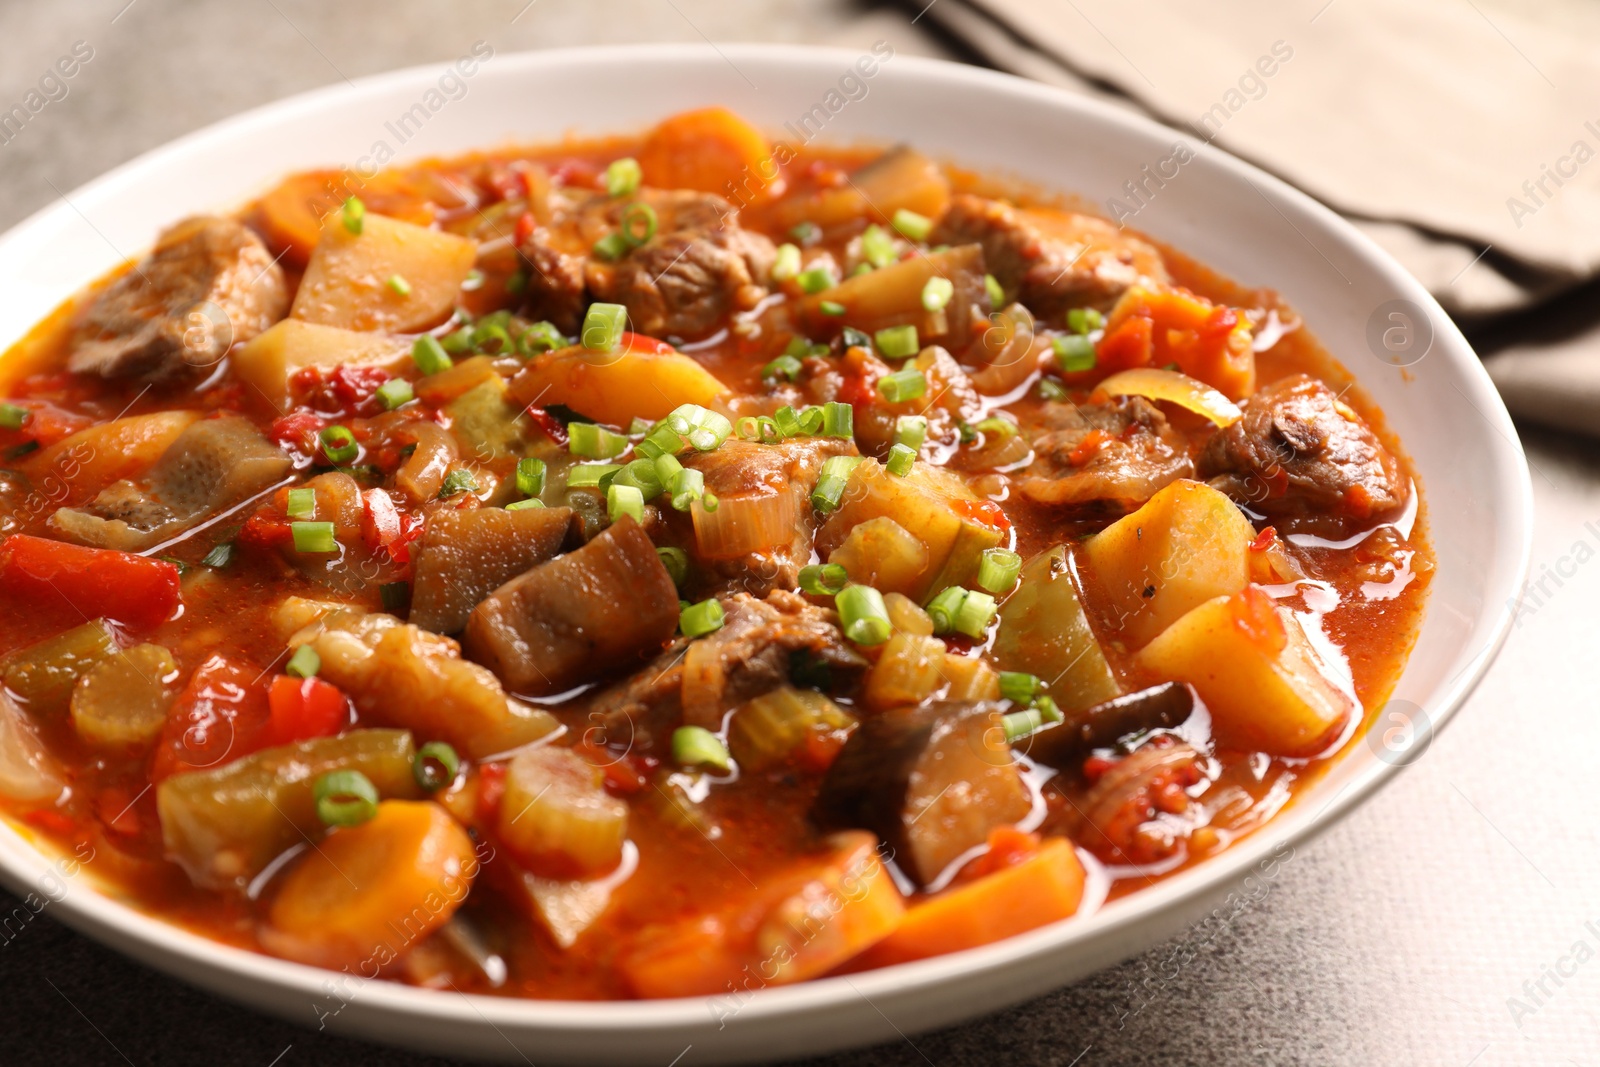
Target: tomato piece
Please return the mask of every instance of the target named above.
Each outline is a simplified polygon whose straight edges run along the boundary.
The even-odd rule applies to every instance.
[[[565,425],[557,418],[542,407],[530,404],[525,409],[526,416],[548,437],[562,449],[568,446],[569,436]]]
[[[259,670],[214,655],[199,667],[173,704],[152,761],[150,780],[155,783],[175,773],[214,767],[257,751],[269,744],[270,708]]]
[[[341,689],[316,677],[301,679],[286,675],[277,675],[268,690],[270,744],[277,745],[336,735],[352,722],[350,703]]]
[[[18,533],[0,543],[0,589],[19,601],[43,605],[60,603],[63,599],[86,618],[107,617],[134,628],[152,628],[171,617],[180,600],[179,568],[169,562],[117,551],[86,547]]]
[[[362,534],[365,543],[369,548],[386,551],[394,562],[403,563],[410,561],[409,544],[421,536],[424,525],[423,518],[398,511],[388,493],[381,489],[369,489],[362,494],[363,504]]]
[[[505,791],[506,763],[485,763],[478,768],[478,796],[477,813],[480,820],[487,823],[496,822]]]

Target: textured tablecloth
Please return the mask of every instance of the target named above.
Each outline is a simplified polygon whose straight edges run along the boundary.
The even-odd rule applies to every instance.
[[[1533,575],[1544,582],[1526,602],[1508,648],[1458,720],[1393,787],[1288,862],[1265,896],[1230,922],[1009,1012],[909,1041],[818,1061],[836,1065],[1233,1064],[1600,1065],[1600,848],[1593,814],[1593,754],[1600,746],[1596,651],[1600,629],[1600,447],[1537,434],[1529,438],[1538,520]],[[503,50],[614,41],[772,40],[857,43],[890,33],[903,51],[940,49],[897,10],[861,26],[862,11],[842,0],[625,0],[475,0],[466,3],[123,0],[37,3],[0,0],[0,102],[16,102],[76,40],[91,42],[95,56],[17,138],[0,145],[0,230],[117,163],[213,120],[301,89],[446,56],[451,34],[490,37]],[[0,934],[0,1064],[416,1065],[446,1062],[330,1037],[231,1005],[130,962],[54,923],[48,911]]]

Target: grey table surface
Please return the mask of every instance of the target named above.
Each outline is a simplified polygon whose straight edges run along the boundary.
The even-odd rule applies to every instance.
[[[1593,773],[1600,728],[1595,672],[1600,568],[1600,445],[1527,431],[1537,517],[1533,572],[1545,591],[1523,607],[1508,646],[1459,718],[1393,786],[1287,863],[1267,894],[1216,933],[1197,934],[1006,1013],[890,1045],[815,1061],[820,1064],[1271,1064],[1600,1065],[1600,884]],[[769,40],[860,44],[888,34],[903,51],[943,51],[899,10],[870,12],[846,0],[615,0],[468,0],[456,3],[281,0],[0,0],[0,103],[18,102],[52,62],[83,40],[94,57],[21,135],[0,146],[0,231],[108,168],[200,126],[292,92],[450,55],[454,41],[486,37],[501,51],[603,42]],[[431,1064],[447,1062],[329,1036],[239,1007],[148,970],[56,924],[46,911],[0,945],[0,1064]]]

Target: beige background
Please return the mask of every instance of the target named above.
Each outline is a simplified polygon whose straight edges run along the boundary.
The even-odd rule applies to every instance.
[[[853,1065],[1301,1063],[1451,1065],[1600,1064],[1600,958],[1581,965],[1519,1028],[1507,1004],[1584,937],[1600,953],[1600,873],[1592,754],[1600,747],[1600,709],[1595,666],[1600,637],[1600,450],[1542,433],[1528,436],[1538,517],[1533,571],[1556,573],[1474,700],[1395,787],[1287,863],[1265,897],[1215,935],[1192,936],[1095,978],[984,1021],[821,1062]],[[268,0],[0,1],[0,101],[9,107],[78,39],[92,43],[96,56],[15,140],[0,146],[0,230],[110,167],[196,127],[292,92],[453,54],[456,42],[485,37],[504,50],[599,42],[776,40],[855,43],[890,34],[901,50],[938,51],[943,45],[908,24],[917,7],[868,13],[844,0],[534,0],[476,0],[454,3]],[[443,1062],[336,1039],[251,1013],[154,974],[57,926],[46,912],[0,946],[0,1062],[8,1064],[419,1064]]]

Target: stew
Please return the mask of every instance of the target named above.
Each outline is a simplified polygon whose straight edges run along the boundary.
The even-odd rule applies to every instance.
[[[196,215],[41,324],[0,365],[0,798],[15,824],[77,855],[128,900],[218,940],[365,977],[520,996],[581,999],[722,994],[958,951],[1081,914],[1216,854],[1272,817],[1359,735],[1398,677],[1417,628],[1431,565],[1414,478],[1379,414],[1271,290],[1240,288],[1158,244],[1050,197],[943,166],[913,149],[789,149],[720,108],[673,116],[641,137],[491,152],[380,171],[299,173],[236,215]]]

